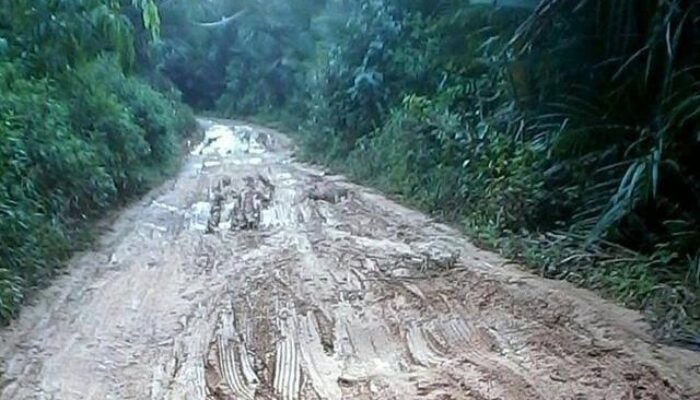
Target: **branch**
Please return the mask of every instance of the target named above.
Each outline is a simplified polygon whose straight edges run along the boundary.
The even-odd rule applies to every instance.
[[[514,8],[522,8],[535,10],[540,2],[540,0],[471,0],[470,3],[472,5],[492,5],[497,7]]]
[[[214,28],[224,26],[232,22],[241,18],[247,11],[247,9],[244,9],[228,17],[223,18],[219,21],[215,22],[195,22],[195,24],[203,27],[210,28]]]

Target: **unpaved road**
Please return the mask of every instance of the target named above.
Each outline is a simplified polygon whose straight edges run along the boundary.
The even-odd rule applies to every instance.
[[[207,140],[188,159],[179,176],[118,216],[103,235],[96,250],[75,256],[66,273],[24,310],[20,319],[0,332],[0,398],[5,399],[502,399],[700,399],[700,354],[654,345],[635,312],[623,310],[563,283],[545,281],[504,264],[497,256],[476,248],[457,232],[392,202],[373,191],[292,161],[291,148],[286,138],[265,129],[223,122],[208,122]]]

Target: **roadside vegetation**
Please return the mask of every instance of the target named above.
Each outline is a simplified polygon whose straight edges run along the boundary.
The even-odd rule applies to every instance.
[[[165,86],[157,87],[136,73],[136,27],[155,33],[154,15],[148,1],[126,2],[122,8],[118,2],[102,0],[75,0],[63,1],[41,0],[3,1],[0,10],[0,322],[7,321],[14,316],[32,289],[47,282],[70,254],[89,239],[88,222],[105,215],[106,211],[149,189],[175,170],[181,152],[180,139],[196,128],[192,112],[180,103],[178,91]],[[129,19],[129,11],[138,18]]]
[[[179,86],[190,103],[229,116],[278,121],[297,134],[304,156],[382,189],[408,203],[459,224],[482,245],[497,249],[549,278],[564,279],[597,290],[629,306],[645,310],[660,337],[693,346],[700,344],[700,164],[693,160],[700,147],[700,4],[683,0],[583,0],[433,1],[373,0],[231,1],[219,0],[191,7],[183,2],[162,2],[163,38],[158,68]]]

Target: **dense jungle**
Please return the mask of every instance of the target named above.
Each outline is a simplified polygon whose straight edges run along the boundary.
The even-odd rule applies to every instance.
[[[296,144],[295,157],[384,192],[390,198],[461,230],[479,247],[493,251],[544,278],[567,281],[644,314],[657,340],[690,349],[700,349],[700,161],[692,161],[700,150],[700,2],[686,0],[0,0],[0,321],[8,324],[20,314],[20,309],[64,272],[71,255],[93,247],[99,224],[177,174],[190,147],[203,136],[194,115],[249,121],[286,131]]]

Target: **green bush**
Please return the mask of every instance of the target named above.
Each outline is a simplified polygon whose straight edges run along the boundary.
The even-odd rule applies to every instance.
[[[75,247],[85,221],[102,215],[103,211],[130,197],[141,193],[159,181],[177,165],[181,138],[194,123],[190,112],[177,104],[177,100],[156,92],[147,84],[135,77],[126,77],[113,58],[102,58],[52,80],[48,78],[39,79],[23,76],[16,64],[5,63],[0,65],[0,215],[0,320],[5,320],[14,315],[28,290],[45,282]]]
[[[465,216],[497,227],[502,230],[514,230],[540,227],[546,219],[539,218],[547,197],[542,176],[544,165],[538,153],[529,143],[515,141],[512,137],[496,131],[477,133],[465,129],[465,120],[457,114],[449,112],[444,105],[424,97],[406,96],[402,106],[391,113],[385,125],[370,136],[360,141],[344,163],[352,175],[381,187],[433,212],[461,218]]]

